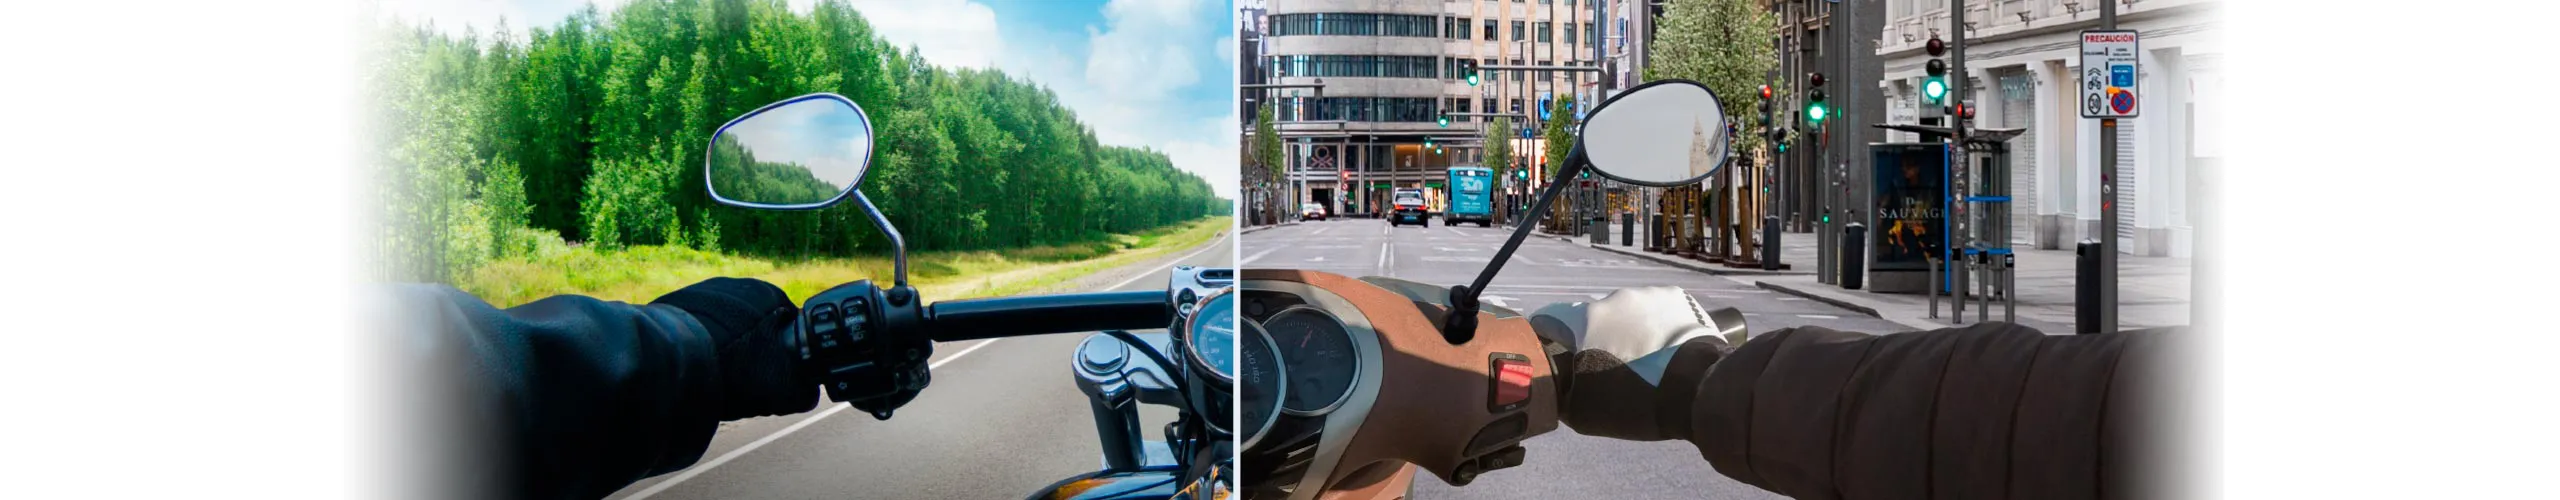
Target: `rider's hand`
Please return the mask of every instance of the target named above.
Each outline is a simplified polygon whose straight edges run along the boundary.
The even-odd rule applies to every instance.
[[[1530,321],[1554,360],[1555,375],[1563,394],[1559,413],[1566,424],[1583,434],[1633,440],[1685,439],[1696,386],[1711,365],[1730,350],[1706,312],[1679,287],[1624,288],[1594,302],[1550,305],[1535,312]]]
[[[815,407],[817,384],[800,376],[799,358],[789,337],[799,310],[779,287],[759,280],[720,277],[693,284],[653,300],[652,305],[669,305],[688,312],[705,327],[714,342],[720,380],[720,419],[725,420],[805,412]]]

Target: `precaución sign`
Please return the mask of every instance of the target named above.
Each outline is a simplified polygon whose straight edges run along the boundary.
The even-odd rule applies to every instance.
[[[2092,30],[2081,32],[2080,51],[2082,59],[2079,91],[2083,118],[2126,118],[2139,116],[2139,32],[2131,30]]]

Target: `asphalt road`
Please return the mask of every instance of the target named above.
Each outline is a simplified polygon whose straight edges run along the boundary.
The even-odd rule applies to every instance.
[[[1089,333],[1012,338],[936,345],[930,387],[885,422],[830,402],[804,414],[744,420],[723,425],[702,460],[689,469],[636,482],[608,499],[821,498],[957,498],[980,499],[1022,498],[1061,478],[1097,470],[1103,466],[1093,421],[1069,373],[1072,351]],[[1170,279],[1170,264],[1231,267],[1235,242],[1232,235],[1164,257],[1083,277],[1059,291],[1163,289]],[[1144,406],[1141,429],[1159,429],[1174,416],[1170,408]]]
[[[1705,307],[1738,307],[1754,333],[1807,324],[1876,333],[1905,331],[1906,327],[1836,307],[1758,289],[1747,282],[1675,268],[1534,235],[1524,243],[1482,296],[1485,302],[1529,313],[1547,304],[1594,300],[1620,287],[1663,285],[1682,286]],[[1689,498],[1744,499],[1783,498],[1716,474],[1686,442],[1634,442],[1586,436],[1562,429],[1526,441],[1527,465],[1485,474],[1465,488],[1452,487],[1424,473],[1416,495],[1425,498],[1551,499],[1556,498]],[[1344,220],[1303,223],[1245,235],[1239,267],[1308,269],[1354,276],[1382,275],[1442,285],[1462,284],[1472,280],[1509,234],[1508,228],[1446,227],[1436,221],[1429,227],[1390,227],[1382,220]]]

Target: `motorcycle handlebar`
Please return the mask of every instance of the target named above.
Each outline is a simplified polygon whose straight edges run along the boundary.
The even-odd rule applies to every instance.
[[[925,313],[926,329],[934,341],[941,342],[1034,335],[1098,331],[1164,328],[1174,320],[1173,308],[1163,290],[1140,290],[957,300],[933,303]]]

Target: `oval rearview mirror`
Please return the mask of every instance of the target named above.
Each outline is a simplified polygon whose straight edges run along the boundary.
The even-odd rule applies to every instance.
[[[872,151],[872,131],[866,115],[853,101],[832,93],[817,93],[777,102],[731,120],[716,132],[706,154],[706,183],[713,198],[722,204],[763,209],[816,209],[834,204],[858,188]]]
[[[1707,87],[1694,81],[1674,79],[1646,83],[1611,98],[1591,111],[1581,130],[1580,145],[1589,168],[1606,177],[1635,184],[1660,187],[1698,183],[1717,171],[1724,164],[1730,143],[1719,101]]]

